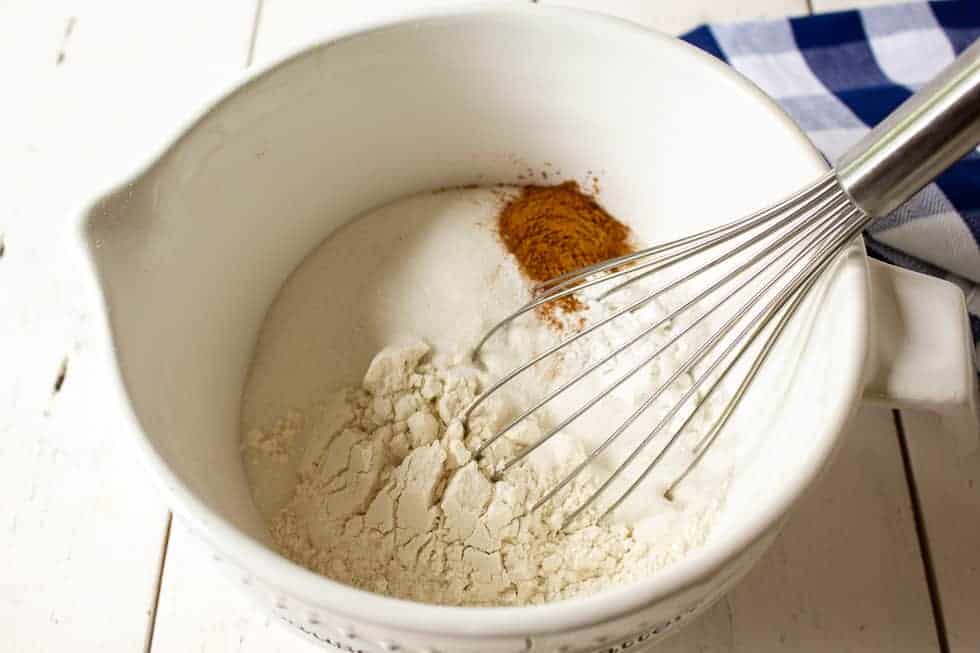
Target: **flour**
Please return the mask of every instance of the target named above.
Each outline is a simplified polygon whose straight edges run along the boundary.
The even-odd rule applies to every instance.
[[[478,391],[478,370],[461,366],[437,367],[425,361],[429,349],[422,342],[383,350],[374,358],[361,387],[342,391],[343,400],[319,416],[301,466],[294,496],[273,522],[272,533],[278,545],[291,558],[341,582],[399,597],[444,604],[518,604],[567,597],[602,586],[626,574],[630,561],[645,550],[626,527],[588,527],[567,535],[558,532],[564,508],[579,505],[595,488],[592,482],[576,482],[537,513],[529,514],[526,509],[584,457],[584,450],[565,441],[562,464],[551,464],[539,455],[496,484],[489,479],[494,458],[511,455],[539,433],[533,420],[493,449],[495,455],[477,463],[470,451],[502,425],[504,416],[498,404],[473,416],[466,438],[458,417]],[[261,450],[268,439],[253,438]]]
[[[731,472],[732,452],[721,440],[679,488],[672,503],[663,498],[663,489],[690,460],[692,447],[716,412],[710,402],[652,476],[610,518],[597,522],[597,508],[586,511],[567,532],[558,529],[568,514],[582,504],[662,419],[669,422],[654,445],[647,448],[596,505],[608,505],[660,451],[667,436],[688,413],[666,414],[691,385],[691,374],[682,374],[622,436],[566,487],[534,513],[528,509],[571,471],[677,369],[690,350],[690,341],[672,342],[674,325],[663,319],[666,309],[655,301],[624,315],[517,378],[474,412],[464,430],[460,414],[489,382],[556,343],[560,335],[536,318],[519,320],[485,345],[478,368],[446,346],[454,332],[478,335],[499,315],[500,305],[515,305],[520,297],[504,300],[503,292],[528,292],[495,242],[483,239],[482,225],[496,207],[482,201],[484,190],[411,198],[359,220],[357,228],[328,240],[286,287],[268,319],[253,367],[245,415],[261,413],[263,393],[297,383],[295,370],[311,357],[306,349],[285,350],[283,343],[314,341],[326,318],[341,319],[348,314],[313,316],[321,304],[306,300],[335,278],[334,264],[357,280],[392,262],[391,254],[370,255],[418,232],[419,216],[441,216],[426,229],[438,243],[459,239],[461,248],[447,247],[407,258],[388,282],[392,297],[408,303],[399,317],[408,322],[442,315],[441,346],[402,340],[376,354],[358,384],[338,392],[319,393],[320,400],[289,402],[302,410],[274,409],[264,426],[244,428],[243,453],[257,505],[267,517],[275,546],[290,559],[343,583],[402,598],[449,605],[517,605],[550,601],[594,592],[655,573],[703,543],[724,497]],[[491,473],[635,365],[640,371],[494,483]],[[496,442],[476,461],[472,452],[532,403],[594,363],[596,370]],[[611,297],[581,296],[585,309],[573,317],[587,326],[638,299],[642,284]],[[440,313],[419,290],[433,287],[433,281],[456,293]],[[598,365],[605,353],[659,322],[663,322],[617,358]],[[474,303],[458,288],[473,288],[500,300]],[[463,248],[480,244],[478,257]],[[343,258],[349,251],[362,251],[357,258]]]
[[[559,530],[565,516],[588,498],[599,485],[591,475],[581,476],[535,513],[527,510],[586,457],[582,445],[561,433],[499,481],[490,481],[495,466],[542,436],[537,420],[529,419],[490,449],[491,454],[476,462],[471,452],[504,425],[510,415],[499,401],[475,412],[465,432],[459,417],[479,391],[481,373],[473,367],[432,365],[426,344],[419,342],[383,349],[372,362],[360,387],[343,390],[315,416],[293,497],[273,520],[271,530],[275,542],[288,557],[335,580],[388,595],[433,603],[459,605],[513,605],[544,602],[591,592],[660,567],[701,541],[704,530],[672,549],[659,531],[653,539],[625,524],[595,525],[595,512],[585,515],[569,534]],[[295,413],[276,423],[271,436],[250,437],[246,444],[277,458],[280,447],[267,445],[281,437],[294,438],[296,425],[307,419]]]
[[[242,450],[246,451],[250,449],[259,452],[275,463],[283,463],[288,460],[290,448],[293,446],[296,434],[302,427],[305,421],[304,416],[296,410],[292,410],[284,417],[276,420],[272,428],[267,431],[252,429],[247,432],[242,443]]]

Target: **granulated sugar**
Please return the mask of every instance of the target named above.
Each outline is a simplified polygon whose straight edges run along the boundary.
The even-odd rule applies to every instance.
[[[461,413],[488,382],[555,343],[560,335],[532,316],[487,343],[477,367],[467,361],[465,340],[450,349],[445,333],[435,335],[442,347],[405,339],[376,353],[359,383],[311,401],[285,402],[289,409],[266,412],[265,427],[246,416],[260,404],[256,387],[276,388],[275,382],[255,376],[276,366],[260,345],[247,396],[243,451],[257,505],[266,514],[275,546],[293,560],[338,581],[393,596],[449,605],[521,605],[580,595],[655,573],[704,541],[725,494],[731,471],[731,451],[721,441],[679,488],[672,503],[663,498],[663,489],[690,460],[690,449],[711,422],[712,406],[692,421],[690,432],[632,497],[608,519],[598,522],[596,507],[584,512],[566,532],[559,529],[565,517],[584,502],[691,385],[685,374],[616,443],[535,513],[528,509],[572,470],[676,370],[686,349],[672,345],[600,403],[494,482],[492,471],[537,440],[563,417],[670,341],[671,325],[665,322],[621,356],[605,364],[491,446],[478,462],[472,452],[530,404],[663,316],[663,307],[653,301],[638,312],[627,314],[519,378],[475,411],[464,428]],[[304,315],[303,293],[316,286],[314,277],[300,275],[289,283],[269,316],[279,336]],[[455,231],[467,223],[481,228],[494,204],[459,200],[463,197],[487,198],[485,190],[451,192],[444,198]],[[438,197],[410,198],[379,211],[378,230],[362,232],[359,237],[398,238],[386,216],[400,214],[411,224],[413,210],[439,211]],[[460,323],[460,333],[479,333],[501,308],[490,304],[485,311],[446,313],[447,330]],[[629,291],[613,299],[582,298],[586,325],[636,299]],[[595,506],[607,506],[659,451],[663,443],[650,447]],[[482,270],[449,254],[444,259],[446,284]],[[342,234],[328,240],[302,269],[353,247]],[[513,285],[514,275],[500,274],[513,264],[501,249],[494,262],[497,278]],[[410,297],[418,277],[407,257],[402,277]],[[686,414],[683,410],[665,430],[665,438]]]

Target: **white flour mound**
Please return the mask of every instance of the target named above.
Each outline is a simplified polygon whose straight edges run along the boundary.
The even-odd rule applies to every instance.
[[[272,529],[276,541],[290,557],[337,580],[370,590],[428,602],[456,604],[507,604],[546,600],[578,592],[597,580],[622,571],[624,559],[634,547],[625,528],[584,530],[568,538],[556,533],[558,515],[551,506],[534,515],[526,515],[525,506],[538,497],[583,454],[571,447],[565,464],[539,470],[529,464],[503,482],[490,482],[486,467],[473,460],[458,416],[477,393],[476,371],[461,367],[437,368],[423,361],[429,350],[422,342],[383,350],[374,358],[360,388],[345,391],[322,415],[302,461],[295,495],[275,520]],[[501,425],[500,413],[489,409],[473,417],[467,442],[474,442]],[[587,491],[579,484],[553,503],[552,507]],[[534,437],[533,421],[517,437]]]
[[[587,525],[563,534],[559,529],[566,511],[579,506],[598,486],[592,477],[584,474],[533,514],[527,509],[585,458],[583,445],[560,434],[497,482],[490,481],[490,468],[497,460],[508,459],[542,435],[535,421],[530,418],[490,449],[492,453],[475,462],[470,451],[504,425],[507,416],[499,401],[473,413],[466,435],[458,418],[480,389],[479,371],[465,366],[438,367],[428,362],[429,346],[421,342],[383,349],[373,360],[360,387],[343,391],[309,417],[293,413],[266,435],[252,435],[247,442],[275,456],[301,424],[311,435],[301,459],[294,496],[273,520],[271,531],[278,546],[290,558],[335,580],[388,595],[433,603],[459,605],[515,605],[548,601],[590,592],[661,567],[701,540],[708,529],[644,539],[626,524]],[[585,525],[596,518],[592,513],[580,521]]]
[[[663,492],[693,458],[692,446],[706,433],[718,408],[708,401],[650,477],[606,520],[596,518],[660,452],[687,412],[667,413],[691,386],[691,374],[680,374],[652,407],[645,401],[675,373],[696,344],[697,336],[672,343],[677,330],[657,300],[625,314],[514,379],[474,412],[465,430],[459,419],[474,397],[491,382],[567,337],[528,315],[494,336],[480,351],[481,369],[449,356],[499,320],[502,307],[517,305],[531,293],[489,229],[500,203],[483,188],[407,198],[359,219],[332,236],[290,278],[266,319],[243,404],[243,458],[258,509],[269,522],[273,542],[284,556],[340,582],[402,598],[447,605],[516,605],[545,602],[590,593],[653,574],[703,543],[725,498],[734,460],[731,438],[720,438],[667,502]],[[634,368],[639,372],[494,482],[491,473]],[[610,297],[580,296],[587,309],[571,316],[570,322],[587,326],[637,300],[650,290],[640,283]],[[580,506],[663,420],[669,422],[598,501],[565,531],[559,529],[567,515]],[[595,370],[506,434],[475,461],[472,452],[524,410],[592,364]],[[641,417],[558,494],[533,513],[529,510],[634,412]],[[383,348],[356,386],[330,394],[332,377],[355,379],[372,352],[357,349],[365,343],[399,342],[405,330],[424,334],[433,347],[419,340]],[[598,365],[599,358],[643,331],[647,334],[614,359]],[[349,285],[332,283],[342,275]]]

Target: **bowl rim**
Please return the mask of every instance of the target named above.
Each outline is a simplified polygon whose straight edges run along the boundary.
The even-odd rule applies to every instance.
[[[380,19],[368,20],[300,45],[262,65],[244,70],[226,81],[180,123],[126,177],[97,194],[72,215],[67,245],[85,272],[87,290],[93,301],[93,329],[100,353],[111,370],[107,380],[141,458],[177,515],[195,534],[258,581],[281,592],[287,598],[320,607],[335,616],[424,635],[494,639],[517,638],[568,631],[627,616],[709,580],[751,546],[779,528],[785,516],[823,470],[841,440],[843,429],[858,403],[868,350],[869,327],[868,282],[865,274],[855,306],[858,329],[853,335],[856,351],[847,370],[839,368],[842,400],[826,418],[826,436],[810,457],[809,463],[794,481],[784,485],[753,518],[738,525],[723,541],[710,541],[653,576],[586,596],[542,604],[513,607],[459,607],[428,604],[385,596],[339,583],[293,563],[242,531],[212,509],[184,483],[155,448],[134,411],[115,350],[116,341],[95,244],[88,234],[88,227],[102,202],[139,182],[205,118],[248,87],[287,64],[315,54],[336,43],[370,33],[415,22],[447,18],[503,16],[548,16],[589,23],[591,28],[642,36],[685,54],[694,65],[712,69],[735,91],[753,98],[796,137],[801,156],[810,156],[815,164],[827,170],[827,163],[802,131],[776,103],[745,77],[714,57],[678,39],[625,19],[580,9],[513,2],[483,3],[429,9]],[[865,263],[862,247],[860,264]]]

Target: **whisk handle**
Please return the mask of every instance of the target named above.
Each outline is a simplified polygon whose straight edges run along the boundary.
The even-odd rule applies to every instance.
[[[967,49],[937,77],[914,94],[839,159],[836,165],[836,173],[841,184],[859,206],[873,217],[883,216],[896,208],[980,143],[980,39]]]

